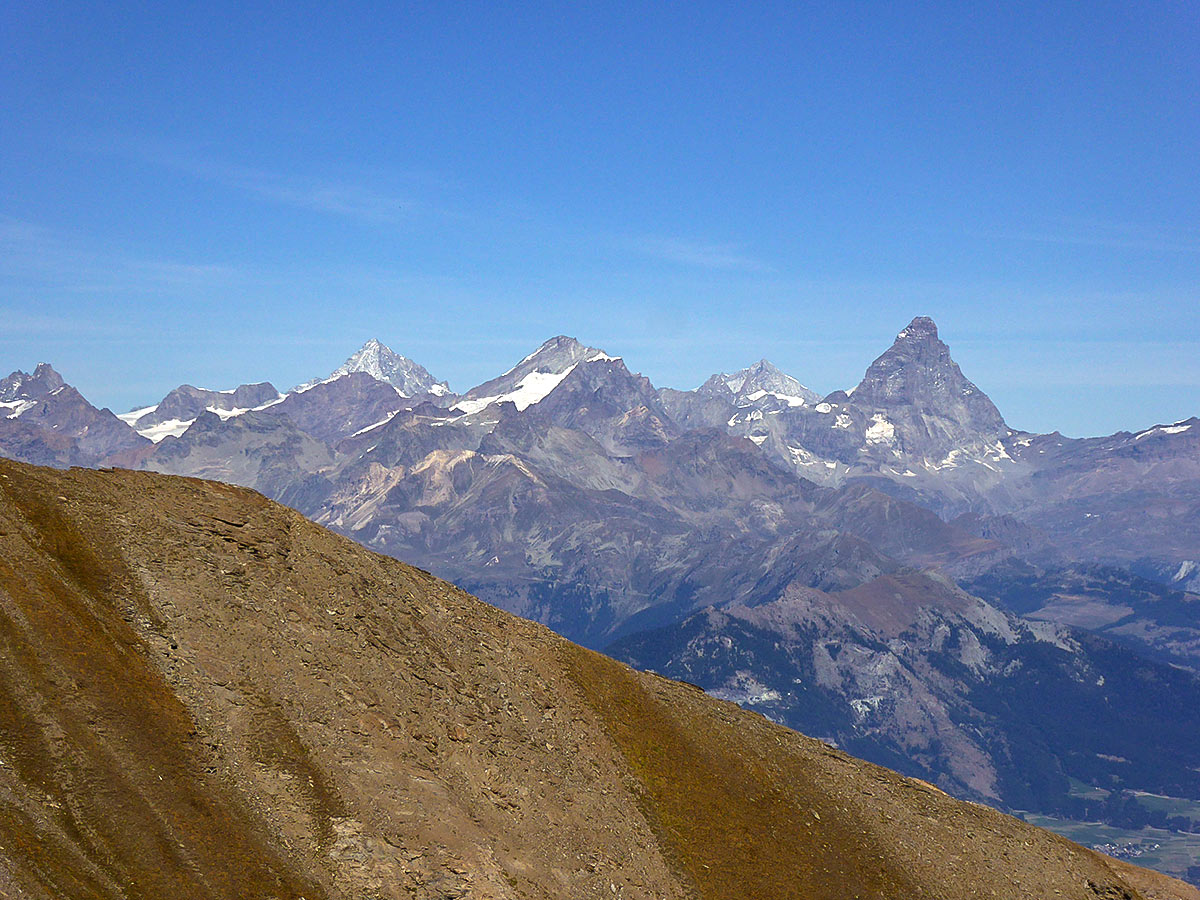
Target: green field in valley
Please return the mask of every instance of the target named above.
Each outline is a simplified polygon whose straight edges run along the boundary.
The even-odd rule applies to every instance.
[[[1082,845],[1179,878],[1186,878],[1189,867],[1200,866],[1200,834],[1177,832],[1148,827],[1140,829],[1122,829],[1098,823],[1079,822],[1031,813],[1018,813],[1021,817],[1030,823],[1061,835]],[[1181,807],[1179,814],[1188,815]],[[1165,800],[1174,800],[1178,798],[1161,798]],[[1179,801],[1194,804],[1194,801]]]

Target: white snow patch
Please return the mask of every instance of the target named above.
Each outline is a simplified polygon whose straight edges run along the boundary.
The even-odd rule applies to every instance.
[[[767,439],[769,435],[748,435],[749,439],[757,445],[761,446]]]
[[[806,449],[802,447],[789,445],[788,449],[794,463],[799,466],[811,467],[822,465],[828,469],[835,469],[838,464],[834,461],[824,460]]]
[[[722,688],[712,690],[708,692],[713,697],[734,702],[744,706],[773,702],[781,699],[781,693],[761,683],[746,671],[738,671],[732,679]]]
[[[1190,430],[1192,424],[1177,424],[1170,426],[1160,426],[1152,428],[1135,435],[1135,440],[1139,440],[1145,437],[1157,434],[1178,434]]]
[[[940,470],[944,468],[955,468],[959,466],[958,458],[965,454],[961,448],[956,448],[951,450],[949,454],[937,464],[928,464],[928,467],[935,470]]]
[[[851,428],[853,423],[849,415],[845,414],[838,414],[835,420],[834,427],[845,429]]]
[[[247,412],[251,411],[251,408],[237,408],[229,410],[223,409],[216,407],[206,407],[206,411],[211,412],[216,415],[223,421],[239,416]]]
[[[792,408],[806,405],[806,401],[801,397],[763,389],[759,389],[748,394],[743,397],[738,398],[738,406],[744,406],[758,402],[769,397],[783,403]]]
[[[429,393],[439,397],[444,396],[450,393],[449,388],[439,383],[435,383],[429,390]]]
[[[477,413],[491,405],[510,401],[521,411],[541,401],[559,385],[576,366],[572,365],[562,373],[532,372],[522,378],[513,391],[506,394],[461,401],[450,408],[469,414]]]
[[[819,461],[816,456],[806,449],[802,447],[789,445],[788,450],[795,464],[807,466],[817,464]]]
[[[721,377],[723,382],[729,391],[735,394],[740,391],[746,380],[746,374],[737,374],[729,375],[722,372]]]
[[[819,413],[826,414],[832,412],[832,405],[826,402],[821,402],[815,406],[815,410]]]
[[[1002,442],[998,442],[994,445],[990,445],[986,448],[993,454],[989,458],[996,462],[1005,460],[1012,461],[1012,457],[1008,453]]]
[[[38,404],[33,400],[0,401],[0,407],[10,410],[5,416],[7,418],[16,418]]]
[[[261,405],[253,408],[248,411],[259,411],[278,404],[286,400],[288,395],[281,392],[275,399]]]
[[[585,362],[604,361],[618,361],[622,358],[611,356],[602,351],[599,351],[586,359]]]
[[[188,420],[170,419],[158,424],[141,429],[137,429],[139,434],[155,443],[159,442],[170,436],[177,437],[185,433],[196,419]]]
[[[856,715],[860,720],[865,718],[877,710],[884,698],[884,696],[876,696],[850,699],[849,703]]]
[[[451,409],[470,415],[479,412],[495,402],[500,402],[501,396],[493,396],[471,400],[463,400],[453,405]]]
[[[866,430],[864,436],[867,444],[893,444],[895,440],[895,429],[893,424],[882,414],[877,413],[872,416],[872,423]]]
[[[298,394],[306,392],[318,386],[331,383],[343,377],[348,377],[348,374],[336,373],[327,378],[296,387],[293,392]]]
[[[1172,582],[1179,582],[1188,578],[1200,568],[1195,560],[1184,560],[1181,564],[1178,570],[1172,578]]]
[[[360,429],[352,434],[351,437],[360,436],[391,421],[399,410],[390,413],[383,419],[379,421]]]
[[[134,426],[137,420],[159,408],[155,405],[133,410],[116,416],[130,426]]]

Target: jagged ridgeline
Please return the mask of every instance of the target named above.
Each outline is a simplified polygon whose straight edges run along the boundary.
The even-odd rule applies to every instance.
[[[242,487],[148,473],[46,469],[4,460],[0,472],[0,895],[32,898],[716,898],[1195,898],[1187,885],[1099,855],[987,808],[954,800],[931,786],[873,766],[680,683],[641,674],[483,603],[418,569],[369,551]]]
[[[694,391],[658,388],[611,353],[565,336],[553,337],[496,377],[459,394],[420,365],[373,340],[330,373],[283,393],[262,382],[215,390],[182,385],[158,402],[118,416],[93,407],[47,365],[0,381],[0,454],[45,465],[113,465],[215,479],[254,488],[357,542],[445,577],[498,607],[542,622],[572,640],[681,679],[963,797],[1007,809],[1129,824],[1138,810],[1178,824],[1179,809],[1200,809],[1200,596],[1200,423],[1193,419],[1084,441],[1017,431],[958,366],[932,320],[917,316],[866,369],[858,385],[821,396],[766,360],[709,378]]]

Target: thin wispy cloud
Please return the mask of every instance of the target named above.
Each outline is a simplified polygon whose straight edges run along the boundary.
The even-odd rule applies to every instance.
[[[1200,235],[1170,233],[1148,226],[1087,220],[1068,220],[1035,227],[998,231],[987,236],[1021,242],[1054,245],[1090,247],[1157,253],[1182,254],[1200,254]]]
[[[0,213],[0,277],[9,282],[33,284],[71,293],[142,293],[167,290],[231,287],[246,277],[246,269],[222,264],[136,256],[97,246],[76,236]]]
[[[335,181],[287,178],[267,172],[239,167],[221,167],[207,166],[207,170],[211,179],[285,205],[321,213],[355,219],[371,223],[394,223],[411,214],[416,206],[414,199],[378,192],[362,186]]]
[[[121,152],[153,165],[247,193],[284,206],[376,224],[399,223],[423,208],[414,196],[400,194],[335,176],[313,176],[288,174],[206,158],[187,152],[147,143],[143,145],[122,145]]]
[[[737,244],[725,243],[710,243],[675,237],[663,237],[645,236],[629,242],[632,249],[645,256],[676,264],[707,269],[752,272],[772,272],[772,268],[763,261],[747,254]]]

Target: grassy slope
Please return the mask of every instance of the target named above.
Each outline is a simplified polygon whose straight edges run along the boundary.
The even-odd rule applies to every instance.
[[[330,534],[249,491],[204,482],[129,472],[54,471],[0,462],[0,895],[40,897],[548,897],[861,898],[1196,897],[1184,887],[1141,871],[1119,873],[1101,857],[1046,832],[855,759],[681,684],[638,673],[480,603],[432,577]]]

